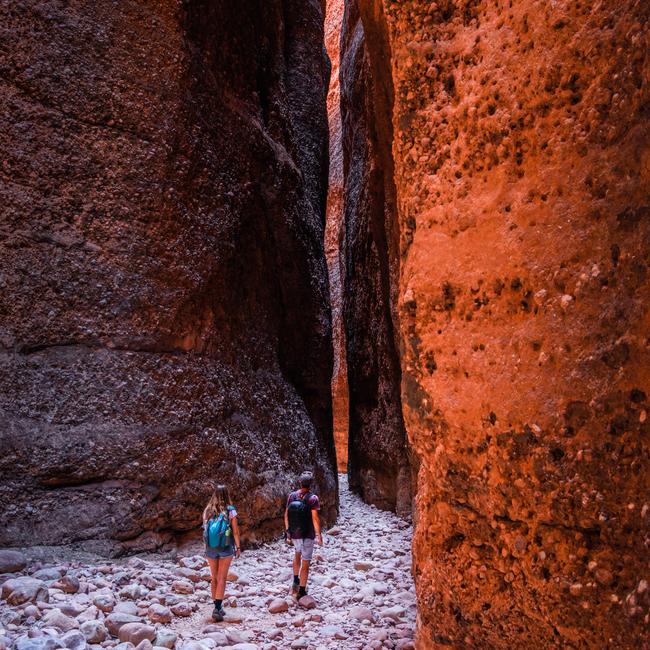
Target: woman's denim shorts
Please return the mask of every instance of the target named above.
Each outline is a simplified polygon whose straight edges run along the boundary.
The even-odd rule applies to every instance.
[[[207,558],[214,559],[218,559],[225,558],[233,556],[235,551],[234,546],[225,547],[219,548],[214,548],[206,546],[205,550],[205,554]]]

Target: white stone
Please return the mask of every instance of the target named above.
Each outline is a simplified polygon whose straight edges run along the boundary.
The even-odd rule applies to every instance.
[[[101,643],[108,637],[108,631],[104,624],[100,621],[94,620],[89,620],[82,623],[80,627],[80,630],[88,643]]]

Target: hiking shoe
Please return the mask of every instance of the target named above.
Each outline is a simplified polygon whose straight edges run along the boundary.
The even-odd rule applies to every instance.
[[[219,608],[215,607],[213,612],[212,615],[212,619],[216,622],[221,622],[224,620],[225,616],[225,612],[223,608]]]

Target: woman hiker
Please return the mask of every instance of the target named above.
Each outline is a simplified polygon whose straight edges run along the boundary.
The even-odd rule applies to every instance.
[[[223,485],[215,485],[212,495],[203,513],[203,525],[206,557],[211,571],[211,593],[214,604],[213,620],[220,622],[224,620],[225,614],[223,607],[223,600],[228,572],[233,557],[240,557],[240,538],[237,520],[237,511],[231,503],[227,488]]]

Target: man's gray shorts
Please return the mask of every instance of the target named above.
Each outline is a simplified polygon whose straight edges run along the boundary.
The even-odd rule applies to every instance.
[[[300,553],[303,561],[311,561],[313,553],[315,541],[314,539],[305,538],[303,539],[292,539],[293,543],[296,553]]]

